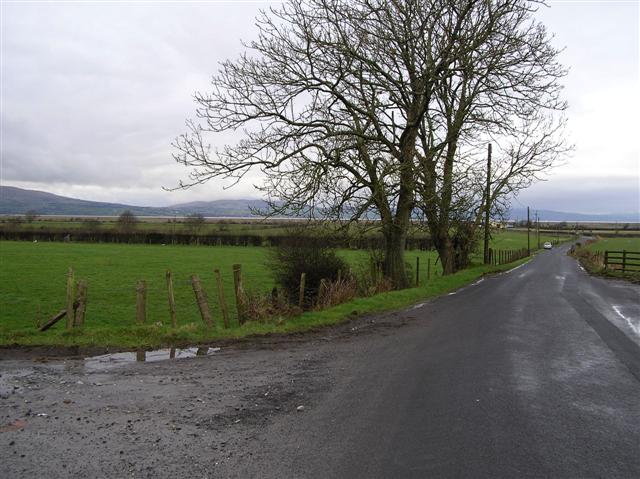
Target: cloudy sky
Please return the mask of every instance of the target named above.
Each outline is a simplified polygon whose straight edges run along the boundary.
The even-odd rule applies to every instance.
[[[170,142],[184,130],[184,119],[194,116],[193,91],[207,89],[210,76],[216,71],[218,62],[238,55],[243,49],[240,41],[255,37],[254,19],[259,10],[277,2],[253,1],[122,2],[118,1],[1,1],[1,149],[0,184],[48,191],[84,199],[159,206],[194,200],[257,197],[252,185],[258,177],[227,190],[221,182],[212,182],[187,191],[165,192],[161,186],[172,187],[188,170],[172,162]],[[569,105],[569,142],[577,146],[571,158],[548,175],[548,179],[524,192],[513,203],[516,207],[530,205],[536,209],[595,213],[640,211],[640,146],[639,2],[634,0],[581,1],[557,0],[537,15],[555,35],[554,45],[565,48],[560,60],[571,69],[565,83]]]

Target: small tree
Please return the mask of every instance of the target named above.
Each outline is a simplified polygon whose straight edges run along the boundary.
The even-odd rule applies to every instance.
[[[126,210],[119,215],[117,222],[117,228],[122,232],[129,233],[135,230],[137,226],[138,221],[135,215],[129,210]]]
[[[203,215],[199,213],[192,213],[187,216],[184,223],[185,227],[190,234],[194,235],[198,235],[202,229],[205,223],[205,219]]]

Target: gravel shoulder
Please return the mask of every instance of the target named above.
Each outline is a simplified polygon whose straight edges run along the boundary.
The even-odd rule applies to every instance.
[[[46,475],[51,478],[82,477],[235,477],[243,463],[252,461],[253,454],[265,452],[259,442],[263,429],[286,417],[294,420],[316,406],[348,366],[348,358],[361,349],[411,322],[411,315],[389,314],[359,318],[329,329],[298,335],[263,337],[244,343],[227,344],[206,357],[98,365],[88,361],[77,351],[73,357],[59,358],[60,350],[22,349],[0,351],[0,458],[4,477],[11,478]]]

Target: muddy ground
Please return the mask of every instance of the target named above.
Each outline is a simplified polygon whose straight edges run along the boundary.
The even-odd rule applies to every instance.
[[[290,422],[313,409],[338,381],[348,381],[351,357],[414,319],[411,314],[390,313],[354,320],[332,328],[301,335],[271,337],[236,344],[208,345],[207,356],[138,362],[132,356],[118,355],[115,362],[104,358],[87,360],[80,350],[75,357],[56,357],[60,351],[33,349],[0,349],[0,474],[3,478],[42,477],[244,477],[242,465],[258,454],[265,460],[275,460],[264,447],[266,430],[277,431],[279,422]],[[160,359],[147,353],[147,358]]]

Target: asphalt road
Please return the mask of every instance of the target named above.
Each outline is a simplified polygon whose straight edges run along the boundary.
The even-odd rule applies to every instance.
[[[285,417],[265,434],[263,446],[269,451],[258,460],[236,465],[238,476],[272,477],[399,478],[639,478],[640,470],[640,290],[637,286],[590,277],[566,253],[567,246],[540,254],[529,263],[506,274],[493,277],[404,314],[415,317],[415,323],[367,346],[345,360],[347,373],[304,418]]]
[[[501,275],[489,277],[451,294],[402,311],[357,320],[320,332],[213,350],[210,356],[142,363],[82,358],[33,362],[0,350],[0,477],[66,477],[376,478],[640,478],[640,286],[591,277],[561,248],[541,253],[525,265]]]

